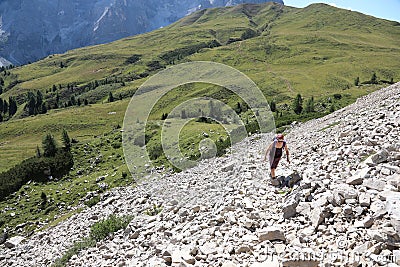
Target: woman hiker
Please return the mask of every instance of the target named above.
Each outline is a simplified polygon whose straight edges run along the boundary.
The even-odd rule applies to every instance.
[[[269,152],[269,157],[271,172],[270,174],[272,179],[272,184],[276,184],[274,179],[276,179],[275,172],[275,171],[282,156],[283,152],[283,148],[285,149],[287,161],[290,164],[288,148],[283,134],[277,134],[276,138],[274,140],[269,146],[266,151],[264,158],[264,161],[266,161],[266,158]]]

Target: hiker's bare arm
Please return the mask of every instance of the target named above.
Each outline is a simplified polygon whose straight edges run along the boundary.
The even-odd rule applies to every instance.
[[[266,152],[264,156],[264,159],[262,160],[266,161],[267,156],[269,152],[272,148],[273,142],[268,146],[268,149],[267,147]]]
[[[288,146],[286,144],[285,148],[286,156],[288,163],[290,163],[289,154]]]

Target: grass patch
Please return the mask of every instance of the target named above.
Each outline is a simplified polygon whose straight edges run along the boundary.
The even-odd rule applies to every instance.
[[[90,238],[96,241],[99,241],[104,239],[110,235],[111,234],[121,229],[125,229],[129,223],[132,219],[132,216],[128,216],[118,217],[114,215],[110,215],[108,218],[95,223],[95,224],[91,226],[90,234]]]
[[[68,262],[73,256],[78,254],[82,250],[84,250],[95,246],[97,242],[102,240],[121,229],[125,229],[129,223],[132,220],[132,216],[125,215],[127,216],[118,217],[114,215],[110,215],[108,218],[95,223],[91,226],[90,233],[89,237],[79,241],[76,241],[71,248],[66,251],[61,258],[57,259],[52,266],[55,267],[59,267],[66,266]]]
[[[339,121],[332,123],[325,127],[317,131],[325,131],[325,130],[333,127],[340,124],[341,122],[342,121]]]
[[[145,211],[145,214],[149,216],[154,216],[158,214],[163,210],[162,206],[159,206],[155,204],[154,203],[153,207],[150,208]]]
[[[97,204],[100,200],[100,196],[96,196],[94,197],[93,197],[87,201],[85,201],[85,205],[88,205],[86,206],[91,207]]]
[[[76,241],[71,248],[70,248],[64,253],[62,257],[56,260],[55,263],[51,266],[56,267],[62,267],[67,266],[68,261],[75,255],[77,255],[80,251],[88,248],[93,247],[96,245],[96,241],[90,238],[86,238],[80,241]]]

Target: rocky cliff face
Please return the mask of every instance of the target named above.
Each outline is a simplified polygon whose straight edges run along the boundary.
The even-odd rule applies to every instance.
[[[0,56],[14,64],[23,64],[29,61],[35,61],[50,54],[61,53],[74,48],[109,42],[128,36],[147,32],[169,24],[196,10],[213,7],[233,5],[247,2],[258,3],[267,2],[271,0],[161,0],[97,0],[93,1],[79,0],[59,0],[51,1],[39,0],[35,1],[19,0],[2,0],[0,4]],[[282,4],[282,0],[273,0]]]
[[[287,175],[296,170],[303,179],[291,191],[281,192],[268,182],[268,164],[262,162],[264,150],[272,137],[267,135],[255,135],[234,146],[232,155],[203,161],[196,167],[177,174],[154,177],[136,187],[118,188],[104,194],[100,202],[54,227],[36,233],[27,241],[15,236],[0,247],[0,265],[5,266],[48,266],[76,241],[88,236],[90,225],[111,214],[135,216],[126,229],[116,232],[114,236],[98,243],[95,247],[82,251],[68,262],[69,266],[219,266],[227,267],[246,266],[266,266],[270,267],[287,266],[400,266],[400,83],[359,99],[356,103],[323,118],[294,126],[286,138],[291,152],[292,162],[290,166],[283,159],[277,175]],[[148,213],[155,206],[162,206],[162,212],[154,216]]]

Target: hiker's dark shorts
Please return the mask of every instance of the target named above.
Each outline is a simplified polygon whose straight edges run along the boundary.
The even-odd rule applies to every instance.
[[[271,164],[271,169],[276,169],[281,158],[280,157],[278,158],[274,158]]]

